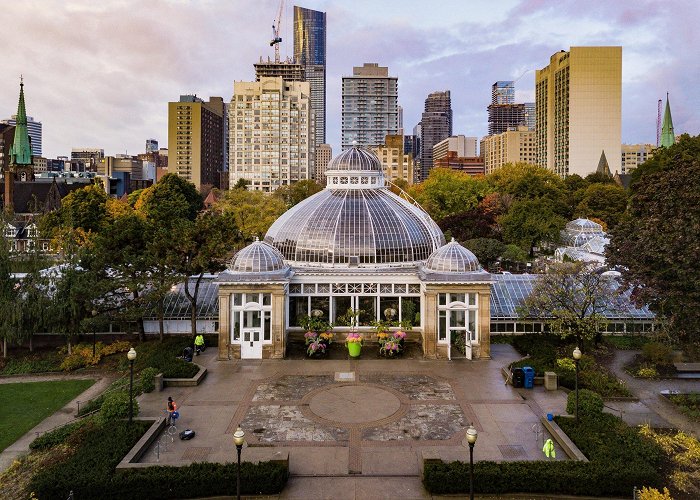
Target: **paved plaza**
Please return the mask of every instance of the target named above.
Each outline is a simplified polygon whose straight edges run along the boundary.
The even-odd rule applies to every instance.
[[[145,454],[141,461],[150,463],[181,464],[197,461],[229,462],[236,457],[231,435],[239,424],[246,433],[247,446],[243,451],[243,460],[262,460],[289,455],[291,474],[299,476],[418,476],[424,455],[449,460],[468,460],[468,450],[463,439],[470,422],[480,432],[474,454],[477,460],[543,460],[542,442],[550,436],[543,432],[539,419],[548,413],[564,413],[565,393],[558,391],[547,393],[541,386],[528,392],[505,385],[499,369],[519,357],[509,345],[493,345],[491,361],[361,360],[305,360],[217,361],[213,348],[195,360],[208,368],[208,375],[200,386],[189,388],[167,388],[164,392],[145,394],[139,398],[142,416],[162,416],[167,396],[173,396],[182,411],[178,429],[191,428],[197,432],[192,441],[162,439]],[[564,452],[559,452],[556,459],[565,459]]]

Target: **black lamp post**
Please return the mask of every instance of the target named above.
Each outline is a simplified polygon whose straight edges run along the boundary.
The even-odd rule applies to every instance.
[[[474,475],[473,466],[473,451],[478,435],[477,430],[470,423],[470,425],[466,432],[466,439],[468,443],[470,451],[470,500],[474,500],[474,492],[473,479]]]
[[[575,415],[576,421],[578,421],[579,415],[579,399],[578,388],[579,366],[579,361],[582,357],[582,353],[577,345],[573,352],[573,356],[575,363]]]
[[[137,353],[133,347],[128,351],[127,355],[130,365],[130,388],[129,392],[130,396],[129,413],[129,422],[131,423],[133,419],[133,370],[134,360],[136,359]]]
[[[95,358],[96,354],[96,325],[93,320],[93,355],[93,359]],[[92,317],[94,318],[98,315],[98,311],[94,309],[92,311]]]
[[[237,451],[237,500],[240,500],[241,496],[240,474],[241,458],[241,451],[245,441],[245,434],[240,425],[236,430],[233,436],[234,443],[236,447]]]

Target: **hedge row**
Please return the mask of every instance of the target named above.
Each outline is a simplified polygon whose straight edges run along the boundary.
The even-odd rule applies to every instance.
[[[643,485],[660,487],[660,479],[657,471],[647,464],[643,467],[632,468],[623,462],[534,461],[517,461],[513,462],[477,462],[474,466],[474,491],[483,494],[532,493],[601,496],[619,495],[624,496],[630,495],[634,486],[639,487]],[[469,492],[469,464],[461,462],[425,462],[423,484],[431,494],[465,494]]]
[[[540,493],[597,496],[628,496],[634,487],[648,486],[658,488],[662,486],[661,470],[663,458],[663,452],[656,443],[640,435],[636,428],[630,427],[612,414],[596,413],[592,407],[589,414],[582,413],[579,422],[571,418],[556,417],[556,421],[591,462],[560,461],[476,462],[475,467],[475,492],[495,494],[508,493]],[[423,482],[427,490],[434,494],[465,493],[469,491],[469,464],[460,462],[444,463],[425,462]]]
[[[66,498],[72,489],[75,498],[134,499],[187,498],[207,496],[234,495],[236,491],[236,464],[199,463],[186,467],[165,467],[159,466],[121,471],[115,471],[116,466],[140,438],[152,422],[134,421],[131,425],[125,421],[113,421],[104,425],[93,419],[76,430],[65,442],[75,451],[69,457],[37,472],[31,480],[30,488],[38,498]],[[241,467],[242,494],[275,494],[283,490],[288,478],[288,467],[280,463],[264,462],[259,464],[243,463]]]

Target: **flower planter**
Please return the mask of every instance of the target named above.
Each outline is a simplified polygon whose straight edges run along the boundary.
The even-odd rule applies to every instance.
[[[352,357],[359,357],[361,353],[361,344],[358,342],[350,342],[347,344],[349,355]]]

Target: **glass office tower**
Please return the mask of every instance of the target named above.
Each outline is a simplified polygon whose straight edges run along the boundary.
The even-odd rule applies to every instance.
[[[304,68],[305,80],[310,83],[311,91],[311,106],[316,115],[315,142],[316,146],[326,143],[326,13],[300,7],[294,5],[294,60]]]

